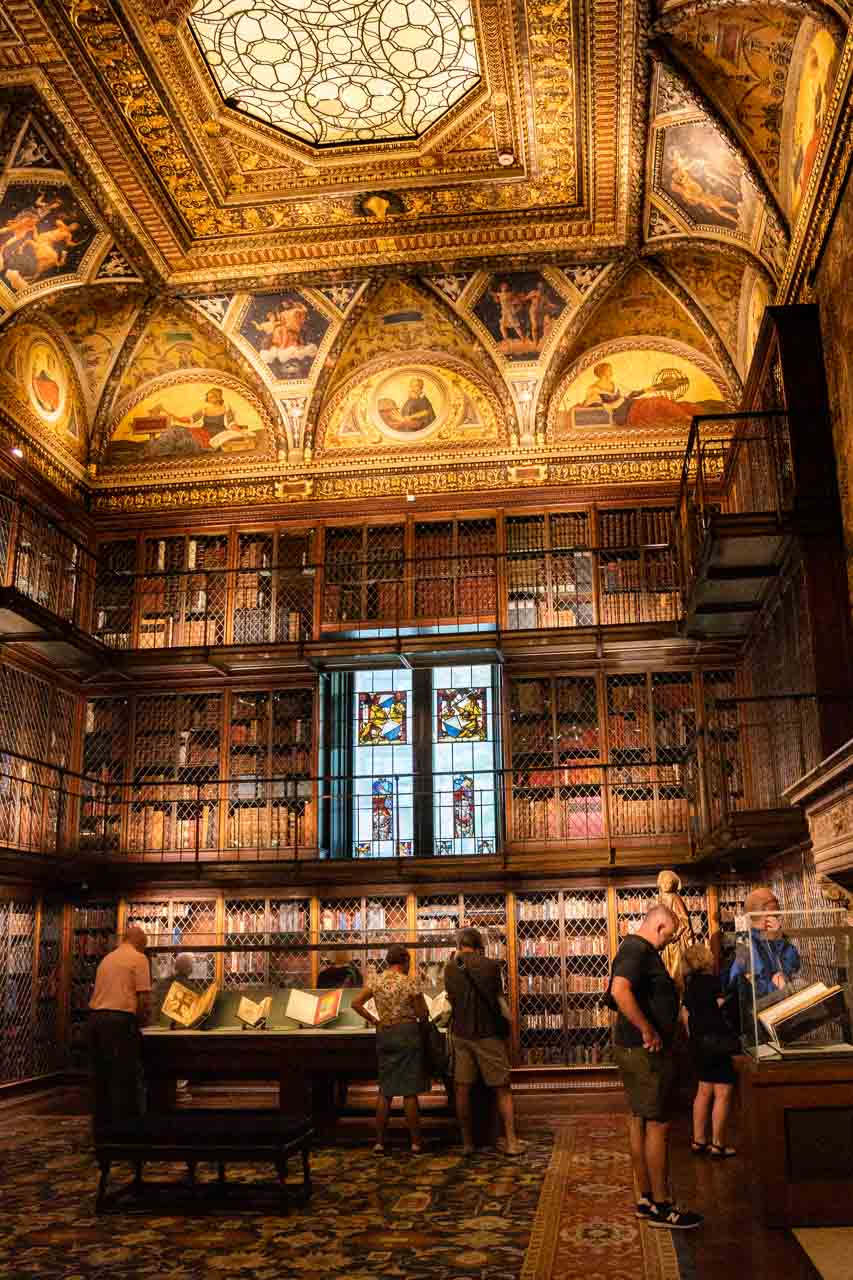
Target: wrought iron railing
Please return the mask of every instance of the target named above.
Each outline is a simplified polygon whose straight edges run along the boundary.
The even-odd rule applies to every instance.
[[[691,830],[699,838],[723,826],[733,813],[788,808],[783,794],[786,788],[818,764],[822,756],[819,731],[820,705],[827,700],[809,692],[714,699],[707,707],[705,729],[698,735],[690,766],[698,783],[689,789]]]
[[[685,605],[689,597],[713,518],[717,515],[771,514],[778,519],[791,508],[794,495],[788,417],[784,411],[697,416],[692,420],[673,520],[672,544],[680,576],[681,604]]]

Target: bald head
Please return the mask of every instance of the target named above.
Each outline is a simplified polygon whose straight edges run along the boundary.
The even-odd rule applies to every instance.
[[[147,937],[143,929],[136,925],[130,925],[125,931],[123,935],[122,941],[131,944],[138,952],[144,952],[147,945]]]
[[[779,910],[779,903],[775,894],[767,887],[760,887],[750,892],[745,901],[745,911],[748,913],[767,910]]]
[[[637,933],[658,950],[662,950],[673,938],[678,928],[678,922],[673,912],[663,904],[655,904],[645,915]]]
[[[745,901],[745,911],[751,916],[750,924],[753,929],[763,930],[772,934],[778,932],[781,926],[781,921],[779,917],[780,908],[778,898],[767,886],[754,889],[747,897]]]

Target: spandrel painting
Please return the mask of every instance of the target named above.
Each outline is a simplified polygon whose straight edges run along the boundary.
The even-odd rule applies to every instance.
[[[330,322],[310,301],[296,291],[253,297],[240,328],[240,335],[250,343],[275,380],[299,380],[307,378]]]
[[[830,33],[821,27],[815,30],[813,24],[806,36],[808,42],[803,50],[798,45],[793,62],[788,88],[789,99],[786,103],[786,111],[793,110],[790,165],[790,188],[789,195],[792,219],[798,215],[814,167],[827,114],[838,62],[839,52]]]
[[[407,694],[405,690],[391,691],[363,692],[358,693],[358,746],[404,745],[407,740]]]
[[[746,174],[741,162],[710,124],[703,122],[689,122],[670,126],[664,132],[656,187],[695,227],[706,226],[746,236],[752,228],[759,205],[758,197]]]
[[[513,361],[530,361],[538,358],[553,327],[565,308],[565,301],[537,270],[494,275],[474,308],[474,313],[484,325],[504,356]]]
[[[56,277],[75,273],[97,234],[97,229],[68,188],[29,183],[9,185],[0,202],[0,278],[12,291],[20,291]]]
[[[621,432],[678,428],[688,431],[692,417],[699,414],[724,412],[728,406],[720,387],[699,365],[671,350],[638,347],[630,350],[613,351],[606,348],[587,356],[560,396],[555,422],[555,439],[564,438],[580,428],[611,428]]]
[[[267,432],[258,412],[242,394],[227,387],[204,381],[161,388],[151,392],[126,412],[110,441],[103,460],[105,466],[118,467],[136,463],[247,454],[265,450],[267,443]]]
[[[322,448],[326,451],[361,450],[372,447],[427,445],[431,449],[444,444],[458,446],[497,443],[499,436],[496,414],[491,403],[481,390],[455,371],[417,365],[404,365],[375,373],[356,383],[334,406],[324,431]]]
[[[65,413],[68,395],[67,374],[64,363],[52,341],[45,337],[40,336],[33,339],[28,346],[25,358],[25,386],[30,403],[36,414],[45,422],[54,423],[62,419]]]

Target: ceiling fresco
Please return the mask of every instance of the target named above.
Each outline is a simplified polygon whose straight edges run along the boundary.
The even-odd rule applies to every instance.
[[[784,0],[767,4],[681,0],[371,0],[6,0],[0,43],[0,428],[50,454],[51,478],[89,487],[93,509],[338,499],[553,483],[673,479],[693,413],[738,404],[764,308],[778,297],[807,220],[817,216],[831,124],[850,65],[844,7],[830,0]]]

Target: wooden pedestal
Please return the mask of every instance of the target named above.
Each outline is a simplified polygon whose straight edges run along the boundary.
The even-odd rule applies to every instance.
[[[760,1064],[747,1058],[738,1060],[742,1124],[752,1165],[752,1177],[764,1223],[772,1227],[853,1225],[853,1061],[812,1059]]]

